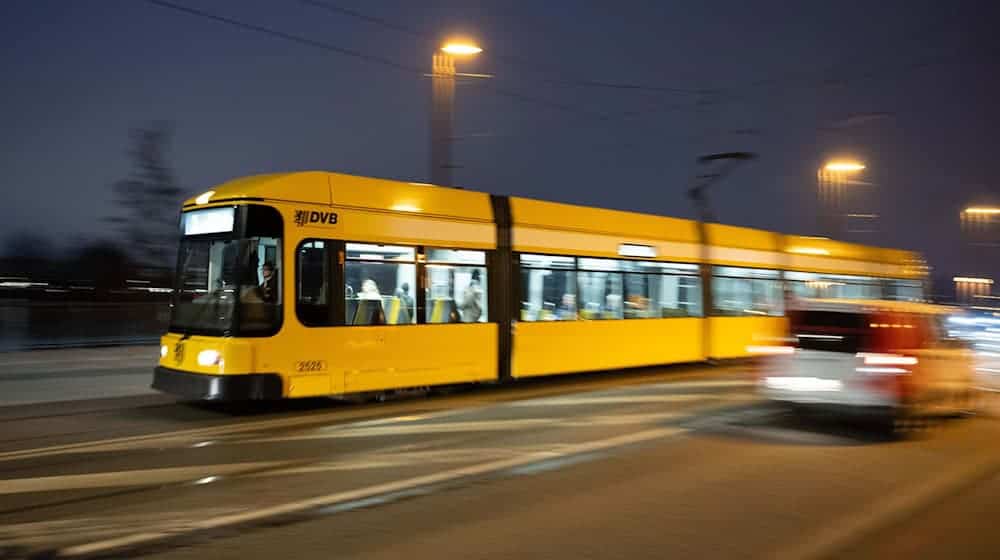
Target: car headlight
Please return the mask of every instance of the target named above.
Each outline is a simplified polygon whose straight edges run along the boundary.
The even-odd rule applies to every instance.
[[[161,345],[160,350],[160,354],[161,358],[166,357],[166,356],[168,352],[168,347],[165,345]]]
[[[199,352],[197,359],[197,363],[202,366],[211,366],[219,364],[221,356],[219,352],[215,350],[203,350]]]

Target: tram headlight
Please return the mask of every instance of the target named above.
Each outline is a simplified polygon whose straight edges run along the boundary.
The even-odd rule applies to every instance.
[[[203,350],[198,353],[197,362],[201,366],[211,366],[220,364],[221,355],[217,350]]]
[[[160,350],[160,354],[161,358],[166,357],[166,356],[168,352],[168,347],[165,345],[161,345]]]

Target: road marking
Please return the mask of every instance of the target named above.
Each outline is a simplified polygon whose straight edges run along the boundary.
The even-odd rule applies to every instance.
[[[313,415],[245,422],[209,427],[107,439],[4,452],[0,452],[0,462],[43,458],[56,455],[79,453],[90,453],[131,450],[136,449],[137,444],[152,444],[161,445],[172,442],[178,443],[193,439],[207,440],[224,435],[235,435],[243,433],[333,422],[332,426],[324,429],[342,429],[351,427],[352,423],[346,421],[344,410]],[[540,398],[511,402],[492,402],[485,405],[443,410],[422,414],[418,417],[422,420],[469,413],[493,406],[514,405],[532,406],[531,401],[551,399],[551,397]],[[641,386],[651,388],[706,388],[752,386],[752,382],[724,380],[713,381],[668,382]],[[388,418],[362,421],[352,424],[359,425],[373,425],[413,421],[414,416],[404,414]],[[585,391],[580,394],[608,393],[606,388],[598,391]],[[626,386],[624,390],[634,389],[634,386]]]
[[[472,462],[484,460],[493,460],[517,455],[527,450],[516,448],[485,448],[447,449],[424,451],[403,454],[379,452],[347,460],[322,462],[298,467],[283,468],[250,474],[250,478],[261,478],[294,474],[312,474],[321,472],[395,468],[413,465]]]
[[[150,526],[166,529],[183,525],[191,520],[190,510],[157,513],[147,512],[141,516],[129,515],[115,515],[29,522],[25,523],[0,525],[0,543],[16,543],[16,546],[29,547],[51,547],[55,543],[62,542],[74,538],[78,540],[82,538],[96,539],[107,538],[138,530],[148,530]],[[217,516],[246,511],[246,508],[224,508],[220,507],[197,511],[199,516]]]
[[[148,531],[122,537],[102,540],[66,547],[56,551],[58,556],[76,556],[107,552],[118,549],[146,544],[192,532],[216,529],[304,511],[317,508],[334,506],[341,503],[365,499],[384,494],[393,493],[524,466],[540,460],[550,460],[560,457],[603,450],[646,442],[682,434],[685,430],[673,427],[652,429],[589,442],[565,446],[558,451],[534,452],[515,457],[453,469],[447,471],[320,496],[259,509],[252,511],[214,517],[190,523],[176,530]]]
[[[485,432],[504,431],[543,426],[551,426],[559,424],[558,420],[551,418],[528,418],[526,419],[488,420],[457,422],[381,426],[343,429],[335,431],[331,430],[320,433],[312,433],[296,435],[263,437],[240,440],[233,443],[264,443],[326,439],[364,438],[369,437],[443,433],[472,432],[480,431]]]
[[[564,397],[545,398],[509,403],[511,407],[560,406],[569,406],[613,404],[631,404],[677,402],[712,399],[713,395],[695,394],[679,394],[675,395],[623,395]]]
[[[756,386],[756,381],[740,380],[706,380],[702,381],[692,381],[666,382],[647,385],[646,387],[655,388],[676,388],[680,389],[703,388],[738,387],[752,387]]]
[[[224,435],[230,435],[283,428],[293,428],[301,425],[322,424],[333,420],[333,427],[343,428],[352,424],[346,421],[344,410],[313,415],[245,422],[208,427],[106,439],[7,452],[0,453],[0,462],[7,461],[33,459],[63,454],[131,450],[136,448],[136,444],[153,443],[160,445],[169,442],[181,442],[193,439],[206,440]],[[443,410],[438,412],[425,414],[423,418],[437,418],[472,411],[476,408],[465,408],[456,410]],[[387,422],[400,418],[409,418],[407,416],[382,419]],[[360,409],[359,413],[366,412]]]
[[[906,518],[923,509],[996,472],[1000,467],[1000,458],[993,456],[982,458],[934,478],[915,488],[907,488],[888,499],[881,499],[869,504],[867,508],[855,510],[836,522],[824,524],[824,528],[800,542],[768,556],[776,560],[802,560],[834,557],[846,547],[881,529]]]
[[[0,495],[49,491],[60,491],[130,486],[155,485],[200,480],[215,476],[240,474],[289,464],[288,460],[287,461],[255,462],[176,467],[83,474],[0,480]]]
[[[362,438],[386,436],[399,436],[413,434],[423,435],[471,432],[492,432],[525,429],[538,427],[555,428],[589,426],[614,426],[649,423],[674,419],[685,416],[675,411],[662,412],[606,415],[596,415],[579,418],[572,417],[560,418],[549,417],[541,418],[490,419],[439,423],[427,423],[385,426],[381,425],[341,429],[324,428],[312,433],[278,436],[268,436],[234,440],[224,440],[217,443],[234,444],[247,444],[334,439]]]

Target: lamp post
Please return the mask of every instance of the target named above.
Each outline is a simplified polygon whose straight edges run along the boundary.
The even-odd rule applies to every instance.
[[[452,159],[453,116],[454,106],[455,84],[456,75],[455,57],[472,56],[483,51],[477,45],[467,42],[449,42],[442,46],[439,52],[434,54],[432,60],[432,85],[430,171],[430,183],[450,187],[452,180],[452,170],[454,166]]]
[[[843,205],[843,186],[852,183],[849,178],[863,171],[866,167],[863,163],[853,160],[835,160],[827,163],[817,171],[819,205],[818,203],[819,222],[823,229],[823,233],[831,237],[836,237],[841,231],[841,220],[844,216]],[[859,215],[868,218],[876,215]]]

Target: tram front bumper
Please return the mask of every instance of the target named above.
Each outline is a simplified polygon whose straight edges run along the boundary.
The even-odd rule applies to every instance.
[[[273,373],[216,375],[185,372],[159,366],[155,368],[152,388],[166,393],[193,400],[231,401],[252,400],[270,400],[283,398],[283,388],[281,376]]]

